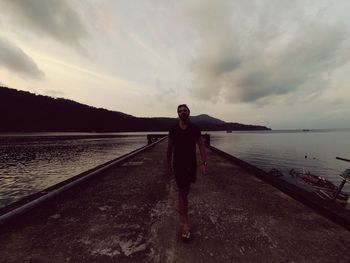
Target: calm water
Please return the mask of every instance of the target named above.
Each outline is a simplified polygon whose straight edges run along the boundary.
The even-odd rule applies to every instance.
[[[145,145],[147,133],[101,134],[77,133],[39,133],[34,134],[0,135],[0,207],[10,203],[29,194],[34,193],[94,167]],[[291,168],[308,170],[312,173],[329,179],[337,185],[341,179],[337,176],[346,168],[350,167],[350,163],[334,159],[338,156],[350,159],[350,131],[313,131],[307,132],[285,131],[260,131],[258,132],[210,132],[212,145],[239,158],[257,166],[266,171],[276,167],[285,174],[284,178],[290,178],[289,173]],[[350,192],[350,181],[344,188],[346,192]]]
[[[40,133],[36,134],[32,134],[0,135],[0,207],[4,206],[22,197],[39,191],[78,174],[143,146],[147,144],[146,135],[141,133],[109,134],[69,133]]]
[[[312,131],[308,132],[296,131],[269,131],[247,132],[234,132],[230,133],[222,132],[210,132],[211,136],[211,144],[218,148],[258,167],[266,171],[276,168],[283,172],[285,179],[290,180],[289,172],[292,168],[300,170],[305,170],[328,179],[338,186],[341,178],[337,176],[350,166],[349,162],[340,161],[335,159],[337,156],[350,159],[350,130],[342,131]],[[350,181],[345,186],[344,190],[350,193]]]

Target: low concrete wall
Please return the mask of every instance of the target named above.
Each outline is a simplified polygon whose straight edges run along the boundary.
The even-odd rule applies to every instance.
[[[148,134],[147,137],[148,144],[152,144],[152,143],[156,142],[161,139],[168,136],[168,134]]]

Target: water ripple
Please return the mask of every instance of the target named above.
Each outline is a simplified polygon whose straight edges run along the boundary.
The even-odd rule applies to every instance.
[[[98,137],[89,135],[66,135],[44,136],[40,134],[36,136],[0,136],[0,207],[5,205],[29,194],[34,193],[92,168],[129,152],[145,145],[146,141],[146,135],[122,136],[107,136],[99,135]]]

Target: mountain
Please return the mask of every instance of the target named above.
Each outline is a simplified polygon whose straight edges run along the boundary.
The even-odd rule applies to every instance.
[[[193,116],[191,117],[191,121],[195,122],[193,123],[199,123],[197,124],[203,123],[217,125],[222,125],[227,123],[221,120],[210,116],[205,114],[200,114],[202,115]]]
[[[82,104],[74,101],[61,98],[53,98],[46,96],[36,95],[29,92],[21,91],[0,86],[0,132],[71,132],[75,131],[84,132],[100,132],[155,131],[167,131],[171,125],[176,124],[177,118],[155,117],[157,118],[142,118],[115,111],[111,111],[101,108],[97,108]],[[203,114],[196,116],[191,116],[191,121],[198,124],[202,130],[214,131],[215,130],[269,130],[263,126],[248,125],[236,123],[228,123],[218,119]]]

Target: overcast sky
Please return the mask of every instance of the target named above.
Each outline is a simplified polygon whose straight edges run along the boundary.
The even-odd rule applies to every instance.
[[[226,121],[263,125],[276,129],[329,128],[350,128],[350,15],[350,1],[346,0],[226,0],[180,0],[176,1],[154,0],[0,0],[0,82],[6,86],[39,94],[70,99],[89,105],[123,112],[137,116],[160,116],[175,117],[177,104],[188,103],[192,115],[205,113]]]

